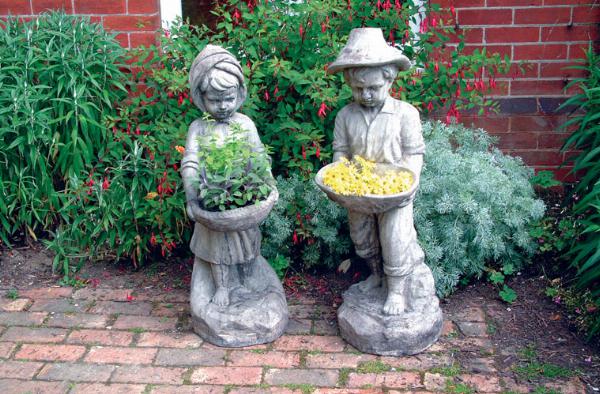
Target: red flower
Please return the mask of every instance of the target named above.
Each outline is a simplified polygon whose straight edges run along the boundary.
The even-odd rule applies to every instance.
[[[306,154],[306,150],[304,145],[302,145],[302,156],[305,161],[307,157]]]
[[[390,30],[389,37],[388,36],[388,41],[390,41],[393,45],[395,42],[395,40],[393,30]]]
[[[378,0],[376,5],[379,11],[381,11],[382,7],[382,5],[381,0]]]
[[[296,231],[293,232],[293,238],[292,236],[293,243],[294,245],[298,244],[299,240],[298,241],[298,236]]]
[[[400,10],[402,7],[400,3],[400,0],[395,0],[395,8],[396,10]]]
[[[304,40],[304,29],[302,25],[300,25],[299,28],[299,34],[302,40]]]
[[[129,303],[130,302],[135,300],[135,297],[130,294],[127,294],[126,299]]]
[[[457,98],[460,97],[461,97],[461,92],[460,87],[457,87],[456,93],[455,94]]]
[[[439,66],[438,62],[435,62],[434,66],[434,70],[436,73],[439,72]]]
[[[110,184],[107,178],[105,177],[103,182],[102,184],[102,188],[103,190],[107,190],[110,186]]]
[[[437,25],[437,21],[435,17],[432,17],[431,21],[431,25],[432,27],[436,27]]]
[[[235,8],[232,15],[233,21],[235,26],[236,25],[238,24],[240,19],[241,19],[241,14],[238,8]]]
[[[426,33],[428,29],[428,22],[427,18],[425,18],[421,21],[420,26],[420,33]]]
[[[455,7],[453,6],[451,6],[450,9],[452,15],[455,16],[456,12],[455,11]]]
[[[328,106],[323,102],[322,102],[318,110],[318,115],[320,118],[324,118],[325,117],[327,113],[325,112],[329,109]]]
[[[268,101],[270,100],[270,96],[268,91],[266,90],[265,89],[264,97],[265,101],[269,102]]]
[[[427,108],[429,112],[433,111],[434,107],[432,103],[433,102],[429,102],[427,106]]]
[[[153,233],[151,234],[150,243],[153,247],[154,246],[157,244],[157,240],[155,234]]]
[[[386,11],[390,12],[389,11],[392,7],[390,0],[386,0],[383,5],[383,7]]]
[[[320,146],[318,146],[317,145],[315,154],[317,158],[320,158]]]

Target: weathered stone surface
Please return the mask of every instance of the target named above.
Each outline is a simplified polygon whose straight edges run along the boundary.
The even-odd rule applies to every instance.
[[[424,263],[424,253],[418,242],[414,226],[413,203],[419,183],[425,149],[418,110],[410,104],[393,98],[389,93],[397,71],[410,69],[410,61],[399,49],[387,44],[381,28],[356,28],[350,32],[347,43],[327,70],[329,74],[344,71],[345,78],[352,91],[353,102],[341,109],[336,116],[333,147],[333,162],[364,159],[372,164],[374,174],[400,170],[408,175],[410,182],[403,191],[359,195],[336,190],[325,183],[327,170],[340,163],[329,164],[318,171],[314,181],[331,199],[347,209],[349,230],[357,255],[362,258],[372,274],[364,281],[351,287],[343,296],[344,302],[338,310],[338,323],[341,336],[360,351],[382,355],[411,355],[425,350],[438,339],[442,328],[442,315],[431,271]]]
[[[465,336],[470,337],[487,337],[487,326],[485,323],[469,322],[462,322],[458,321],[460,322],[456,322],[460,330]]]
[[[357,285],[353,285],[343,294],[344,302],[338,310],[338,323],[342,337],[355,347],[364,352],[382,355],[398,356],[415,354],[425,350],[439,338],[442,328],[443,319],[438,300],[433,291],[423,291],[423,289],[435,289],[429,285],[433,283],[432,273],[426,265],[420,263],[407,278],[411,311],[396,315],[383,314],[383,307],[386,297],[385,289],[381,287],[372,289],[368,292],[361,291]]]
[[[243,103],[247,94],[242,67],[232,53],[221,47],[208,44],[195,58],[189,71],[190,95],[194,105],[211,116],[210,121],[199,117],[190,125],[181,166],[181,172],[186,198],[186,211],[195,224],[190,247],[195,256],[194,270],[192,275],[190,300],[193,329],[205,340],[218,346],[239,347],[271,342],[283,334],[288,320],[288,310],[284,292],[278,277],[260,253],[261,233],[258,225],[264,221],[278,199],[279,195],[270,175],[263,179],[259,174],[260,181],[271,190],[266,199],[241,207],[234,207],[216,212],[205,210],[201,200],[206,197],[200,192],[198,178],[207,178],[206,171],[197,152],[202,149],[199,143],[200,137],[209,137],[221,142],[234,132],[233,124],[245,131],[239,136],[256,152],[263,152],[264,148],[252,119],[237,112]],[[232,88],[237,91],[237,95],[227,96]],[[218,84],[229,86],[229,90],[220,88]],[[231,80],[237,81],[235,86],[229,85]]]
[[[239,347],[270,342],[282,335],[285,330],[288,320],[288,311],[284,292],[280,281],[272,269],[263,257],[258,256],[248,269],[244,285],[230,288],[230,303],[226,306],[219,306],[211,302],[214,291],[214,285],[209,265],[196,259],[192,279],[191,302],[192,322],[194,331],[207,341],[220,346]]]

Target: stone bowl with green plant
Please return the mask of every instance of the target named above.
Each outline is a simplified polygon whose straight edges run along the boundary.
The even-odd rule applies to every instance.
[[[201,210],[200,222],[207,227],[215,231],[242,231],[258,225],[264,221],[278,199],[278,192],[271,172],[270,159],[266,151],[255,146],[243,135],[243,130],[237,130],[221,139],[213,135],[202,137],[199,143],[199,179],[198,194]]]

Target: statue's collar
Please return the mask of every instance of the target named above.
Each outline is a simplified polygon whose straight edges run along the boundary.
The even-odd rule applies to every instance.
[[[394,107],[395,107],[394,103],[394,99],[390,96],[388,96],[385,100],[383,107],[381,108],[380,113],[393,113],[395,112]]]

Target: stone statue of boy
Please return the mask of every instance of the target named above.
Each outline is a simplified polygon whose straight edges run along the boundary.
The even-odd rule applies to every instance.
[[[346,46],[335,61],[328,68],[329,73],[344,72],[345,79],[351,88],[354,101],[341,109],[336,118],[333,143],[334,161],[359,155],[368,160],[379,163],[396,164],[411,169],[417,176],[416,183],[421,171],[425,147],[421,131],[421,123],[417,109],[408,103],[394,99],[389,94],[389,90],[399,70],[407,70],[411,63],[400,51],[387,45],[379,28],[361,28],[351,32]],[[350,234],[358,255],[367,261],[372,274],[358,286],[361,291],[367,292],[380,286],[387,286],[387,295],[383,307],[383,313],[387,315],[398,315],[411,309],[406,287],[407,278],[417,264],[423,263],[424,254],[417,242],[416,233],[413,223],[413,205],[411,201],[408,205],[377,214],[366,214],[352,211],[348,212]]]

